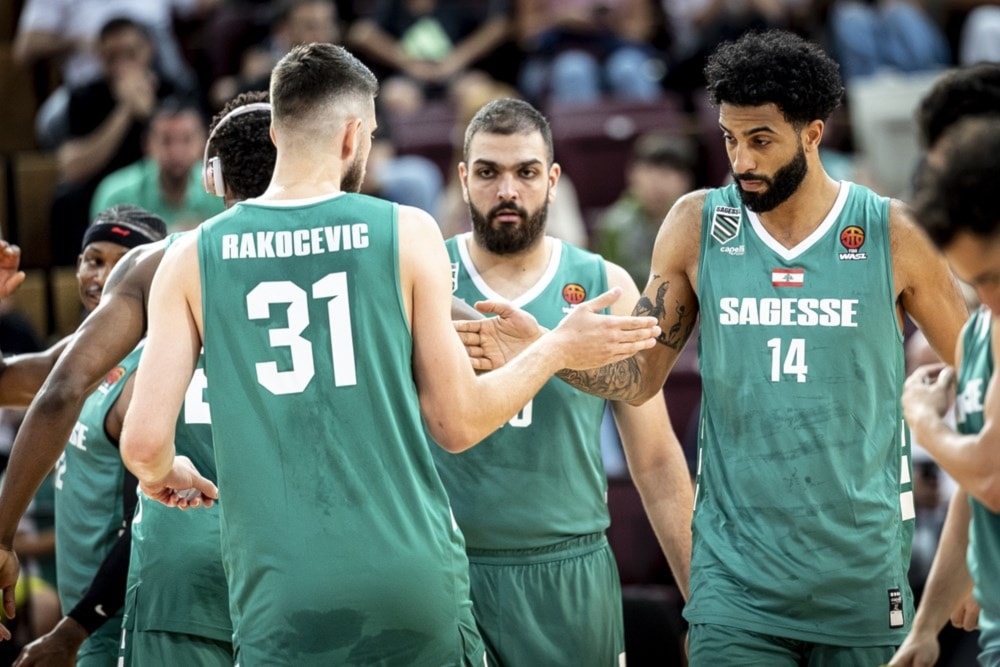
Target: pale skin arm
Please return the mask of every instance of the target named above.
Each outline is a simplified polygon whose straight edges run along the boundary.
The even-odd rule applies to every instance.
[[[890,667],[932,667],[936,664],[940,650],[937,637],[951,615],[953,624],[968,630],[974,629],[978,610],[974,604],[962,604],[964,600],[970,597],[972,582],[966,563],[966,552],[968,545],[970,510],[966,494],[961,490],[953,494],[939,544],[911,630],[889,663]]]
[[[631,477],[639,492],[648,518],[684,599],[689,598],[689,585],[692,535],[691,526],[693,507],[693,494],[687,466],[679,440],[673,430],[662,395],[656,395],[640,406],[634,406],[618,401],[612,402],[611,406],[621,439]],[[607,262],[609,285],[622,287],[624,297],[611,308],[612,314],[629,314],[625,304],[638,298],[638,292],[626,270]]]
[[[555,329],[545,334],[504,367],[492,373],[476,376],[458,338],[454,335],[449,315],[451,292],[449,262],[439,228],[430,215],[410,207],[399,207],[400,271],[405,305],[412,322],[413,342],[413,370],[422,410],[432,436],[446,450],[457,452],[472,446],[512,418],[556,370],[566,367],[587,368],[622,359],[652,345],[657,331],[651,319],[597,315],[597,311],[611,304],[618,294],[618,289],[577,308]]]
[[[1000,510],[1000,406],[1000,391],[996,373],[992,376],[986,390],[983,409],[984,427],[976,434],[963,434],[958,432],[943,419],[950,404],[955,374],[952,368],[937,364],[919,367],[904,383],[903,400],[904,413],[916,439],[928,450],[938,464],[961,485],[963,489],[994,512]],[[994,324],[991,333],[995,365],[999,360],[1000,328]]]
[[[189,234],[176,243],[165,256],[154,277],[150,292],[147,343],[135,375],[135,390],[122,428],[121,455],[126,467],[136,476],[145,495],[164,504],[181,508],[210,506],[219,494],[214,484],[199,474],[187,457],[175,456],[174,435],[177,416],[183,404],[185,393],[195,369],[202,344],[202,319],[200,285],[200,270],[197,253],[197,235]],[[180,493],[189,489],[197,490],[192,496]]]
[[[11,546],[18,524],[42,480],[52,468],[65,447],[86,398],[114,366],[122,360],[140,341],[145,331],[145,299],[150,280],[161,255],[163,244],[135,249],[122,259],[109,277],[100,306],[87,318],[75,334],[30,406],[13,445],[6,481],[0,489],[0,581],[8,614],[13,617],[13,589],[19,568]],[[9,638],[6,629],[0,626],[0,638]]]

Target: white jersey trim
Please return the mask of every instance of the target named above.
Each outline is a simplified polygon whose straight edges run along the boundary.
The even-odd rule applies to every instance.
[[[561,241],[552,237],[545,236],[552,250],[546,270],[533,286],[516,298],[511,300],[507,299],[493,290],[479,273],[472,260],[468,250],[468,245],[471,241],[472,232],[467,232],[457,235],[457,244],[461,261],[474,284],[488,300],[494,300],[509,301],[514,305],[522,308],[540,295],[549,285],[553,280],[559,268],[563,245]]]
[[[313,197],[294,199],[281,199],[283,200],[252,198],[248,199],[243,202],[257,206],[277,208],[294,207],[309,205],[335,199],[346,193],[340,191],[335,193],[320,195]]]
[[[787,248],[773,238],[763,225],[756,213],[747,209],[747,216],[752,228],[760,240],[773,251],[785,260],[793,260],[806,251],[819,241],[836,222],[844,207],[850,190],[850,182],[841,181],[837,197],[832,208],[818,227],[808,236],[792,248]]]

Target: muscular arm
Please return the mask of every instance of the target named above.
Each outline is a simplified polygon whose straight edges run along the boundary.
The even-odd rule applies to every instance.
[[[894,200],[890,205],[890,238],[894,281],[897,292],[897,303],[900,310],[908,314],[919,327],[935,351],[945,363],[954,365],[957,346],[961,329],[968,317],[968,311],[960,289],[943,256],[936,250],[923,232],[917,228],[905,206]]]
[[[685,599],[689,597],[689,582],[691,553],[693,496],[688,470],[680,443],[673,430],[662,395],[658,394],[639,407],[618,401],[611,404],[631,476],[640,494],[644,508],[678,585]],[[638,293],[629,275],[620,267],[608,264],[609,284],[623,287],[623,298],[618,303],[634,300]],[[627,314],[627,306],[615,304],[611,313]]]
[[[968,546],[970,510],[966,494],[960,490],[953,495],[939,543],[926,584],[922,598],[909,633],[890,663],[894,667],[902,667],[910,665],[935,664],[939,651],[937,636],[963,598],[969,595],[973,583],[966,563],[966,551]]]
[[[164,258],[150,290],[148,338],[135,377],[134,394],[124,421],[121,445],[122,460],[139,480],[147,494],[153,496],[152,487],[166,488],[165,478],[170,474],[175,459],[174,430],[186,390],[194,371],[201,345],[200,271],[197,254],[197,235],[191,234],[181,239]]]
[[[85,399],[107,373],[138,344],[145,332],[145,300],[149,282],[162,254],[162,243],[132,250],[115,268],[108,280],[100,306],[87,318],[70,341],[30,407],[13,445],[7,478],[0,492],[0,548],[9,549],[18,523],[43,478],[53,466],[65,447]]]
[[[931,454],[937,463],[961,485],[963,489],[994,512],[1000,511],[1000,422],[1000,389],[998,376],[994,373],[986,389],[983,405],[983,428],[977,433],[963,434],[955,430],[943,417],[949,403],[954,372],[948,368],[934,379],[932,368],[922,367],[913,373],[904,386],[903,401],[904,413],[915,437]],[[1000,329],[994,320],[991,332],[994,366],[1000,361]]]
[[[60,341],[48,349],[41,352],[16,355],[5,359],[0,359],[0,405],[7,407],[27,407],[38,392],[59,358],[70,342],[71,336]]]
[[[557,375],[573,386],[589,393],[613,400],[623,400],[638,405],[658,394],[695,325],[698,311],[696,277],[700,239],[701,212],[704,202],[704,191],[685,196],[673,207],[662,224],[654,244],[650,280],[633,311],[635,315],[651,316],[657,319],[661,329],[656,345],[620,362],[589,371],[562,370]]]

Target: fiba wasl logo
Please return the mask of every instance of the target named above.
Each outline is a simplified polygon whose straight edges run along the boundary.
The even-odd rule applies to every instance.
[[[867,253],[860,251],[865,241],[866,235],[864,229],[858,226],[851,225],[844,228],[841,232],[840,237],[841,245],[848,251],[839,253],[839,259],[843,261],[867,260]]]

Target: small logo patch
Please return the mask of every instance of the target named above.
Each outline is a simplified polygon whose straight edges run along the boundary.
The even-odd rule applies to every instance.
[[[451,271],[452,293],[456,292],[458,287],[457,279],[459,266],[457,262],[453,262],[455,263],[451,263]]]
[[[739,208],[721,206],[717,206],[713,214],[710,235],[721,244],[724,244],[735,238],[739,231],[741,224],[741,212]]]
[[[586,290],[582,285],[575,283],[569,283],[564,286],[562,290],[562,295],[565,301],[571,305],[577,305],[583,302],[586,298]]]
[[[839,259],[843,261],[858,261],[867,259],[867,253],[859,251],[865,242],[866,236],[864,229],[858,226],[852,225],[843,229],[840,235],[840,242],[847,251],[838,254]]]

